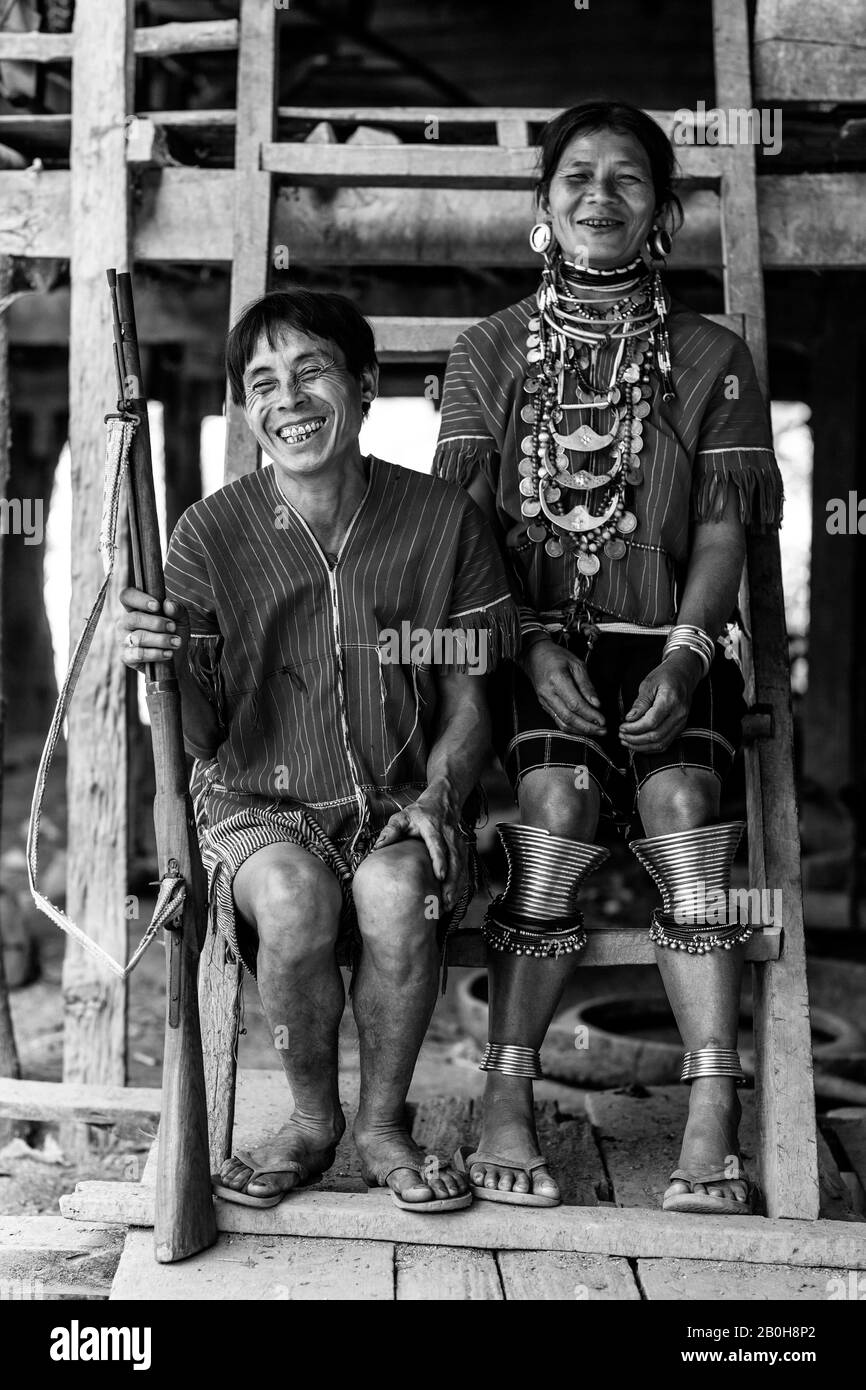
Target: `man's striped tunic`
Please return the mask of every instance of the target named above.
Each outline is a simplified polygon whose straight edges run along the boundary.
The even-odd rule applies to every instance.
[[[305,809],[335,843],[347,843],[364,830],[366,843],[396,810],[415,800],[426,785],[426,762],[436,734],[436,689],[432,664],[391,660],[381,635],[387,630],[484,632],[490,664],[515,650],[518,621],[500,557],[479,509],[460,487],[371,458],[368,486],[334,564],[329,562],[308,525],[282,494],[273,465],[263,467],[194,504],[182,516],[172,536],[166,566],[167,594],[189,609],[192,630],[190,661],[193,672],[218,712],[222,736],[217,748],[186,745],[207,769],[207,821],[212,826],[246,808]]]

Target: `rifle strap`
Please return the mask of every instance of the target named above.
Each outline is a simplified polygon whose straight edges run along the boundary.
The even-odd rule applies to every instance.
[[[39,764],[31,808],[26,850],[30,891],[37,907],[83,948],[98,958],[111,971],[122,978],[128,976],[159,929],[174,920],[182,910],[186,891],[183,879],[166,874],[161,881],[154,913],[127,965],[122,965],[72,921],[65,912],[50,901],[39,888],[39,838],[45,789],[57,743],[98,624],[112,579],[117,555],[117,528],[120,505],[137,420],[131,415],[106,416],[107,438],[102,520],[99,543],[103,564],[104,578],[74,650],[56,705]]]

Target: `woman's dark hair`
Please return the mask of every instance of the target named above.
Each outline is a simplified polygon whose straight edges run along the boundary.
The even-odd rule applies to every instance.
[[[243,375],[263,335],[273,350],[281,332],[287,328],[331,342],[341,350],[345,358],[347,370],[358,380],[365,368],[376,369],[378,362],[372,328],[349,299],[337,293],[292,289],[268,293],[246,306],[228,334],[225,353],[226,367],[232,398],[236,404],[244,404]],[[365,402],[362,413],[366,414],[370,406]]]
[[[674,190],[675,158],[673,147],[664,132],[651,117],[638,108],[627,103],[607,102],[589,102],[567,109],[547,123],[541,134],[538,178],[535,187],[536,199],[548,196],[551,182],[556,172],[565,149],[575,136],[606,130],[635,137],[644,149],[649,162],[657,209],[673,232],[681,225],[683,218],[682,206]]]

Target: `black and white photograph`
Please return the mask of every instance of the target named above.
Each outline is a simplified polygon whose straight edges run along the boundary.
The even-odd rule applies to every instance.
[[[297,1324],[272,1302],[569,1302],[617,1365],[611,1332],[640,1368],[638,1334],[663,1336],[655,1370],[695,1363],[831,1364],[866,1297],[866,503],[863,382],[866,311],[866,12],[852,0],[0,0],[0,1329],[34,1317],[27,1364],[53,1378],[105,1361],[139,1371],[206,1370],[183,1327],[192,1302],[217,1372],[222,1303],[251,1309],[241,1363],[270,1356]]]

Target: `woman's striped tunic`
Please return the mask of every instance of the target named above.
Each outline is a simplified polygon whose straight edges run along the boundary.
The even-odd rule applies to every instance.
[[[756,527],[777,527],[782,519],[783,485],[774,454],[769,418],[747,346],[737,335],[673,300],[668,318],[675,400],[664,402],[654,373],[650,415],[644,420],[643,483],[627,491],[628,505],[638,522],[623,560],[602,559],[588,605],[602,618],[626,620],[653,628],[674,620],[685,577],[693,522],[720,516],[730,482],[738,492],[741,520]],[[521,516],[518,469],[521,440],[529,431],[519,412],[529,398],[525,394],[527,321],[538,311],[534,295],[470,327],[459,338],[450,356],[443,393],[442,418],[434,468],[436,475],[466,486],[480,470],[491,486],[522,597],[521,619],[525,631],[538,626],[537,613],[560,609],[572,600],[577,571],[575,555],[568,549],[557,559],[526,538],[527,521]],[[616,349],[614,345],[599,352],[596,380],[608,379]]]

